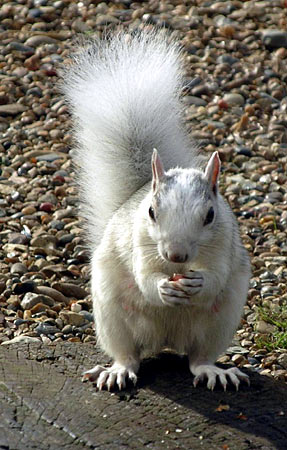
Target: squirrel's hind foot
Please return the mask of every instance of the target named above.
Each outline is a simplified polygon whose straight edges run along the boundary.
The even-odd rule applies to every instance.
[[[193,383],[194,387],[196,387],[198,383],[206,378],[207,380],[207,389],[213,390],[216,384],[217,378],[218,377],[220,384],[226,392],[228,378],[238,391],[240,383],[240,381],[245,381],[250,386],[249,376],[242,372],[238,368],[234,367],[227,369],[222,369],[212,364],[201,364],[199,365],[192,365],[190,369],[195,377]]]
[[[135,386],[137,379],[136,370],[131,367],[127,367],[123,365],[118,363],[114,363],[111,367],[103,367],[98,365],[91,369],[83,373],[82,381],[90,381],[96,384],[98,391],[106,388],[109,392],[117,387],[120,391],[126,387],[126,379],[130,380]]]

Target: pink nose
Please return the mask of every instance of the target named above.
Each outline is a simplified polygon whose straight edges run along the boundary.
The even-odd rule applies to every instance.
[[[188,257],[188,255],[187,254],[171,253],[172,254],[167,253],[166,255],[169,260],[176,263],[183,263],[187,261]]]

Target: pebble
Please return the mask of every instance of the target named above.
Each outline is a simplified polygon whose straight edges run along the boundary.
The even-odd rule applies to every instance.
[[[271,334],[277,331],[277,327],[274,325],[268,323],[262,320],[259,320],[256,325],[256,331],[259,333],[265,334],[266,333]]]
[[[48,335],[52,334],[52,335],[60,331],[56,326],[48,324],[49,323],[40,323],[35,329],[36,333],[40,334],[38,335],[45,334],[43,335]]]
[[[287,369],[287,353],[281,353],[283,354],[279,355],[278,359],[278,363],[285,369]]]
[[[56,282],[57,283],[53,283],[53,288],[59,291],[67,297],[73,297],[77,299],[84,299],[87,295],[87,291],[80,286],[77,285],[72,283]]]
[[[80,313],[87,321],[92,322],[94,321],[94,317],[93,314],[88,311],[84,310],[80,311]]]
[[[52,203],[48,202],[44,202],[40,204],[39,209],[41,211],[48,212],[48,213],[52,211],[54,207],[54,205]]]
[[[78,313],[82,310],[82,306],[80,304],[76,303],[72,303],[71,307],[71,311],[74,312]]]
[[[40,344],[41,342],[38,338],[32,337],[25,335],[20,335],[18,336],[17,336],[12,339],[1,343],[1,345],[8,345],[22,343],[28,344],[33,343],[31,344],[37,343],[35,344]]]
[[[189,105],[202,106],[206,106],[207,104],[207,102],[203,99],[195,96],[187,95],[189,96],[185,96],[183,100],[184,104]]]
[[[62,221],[56,220],[52,220],[49,224],[49,226],[50,228],[58,230],[58,231],[63,229],[65,225],[66,224]]]
[[[10,271],[12,274],[16,274],[21,275],[25,274],[28,270],[26,266],[24,264],[20,263],[16,263],[12,265]]]
[[[75,216],[75,212],[73,208],[69,206],[65,209],[57,209],[59,210],[55,211],[54,216],[56,220],[61,220],[68,217],[72,217]]]
[[[61,331],[62,331],[63,334],[71,334],[73,332],[73,328],[72,325],[68,324],[64,326]]]
[[[16,41],[12,41],[7,45],[7,49],[12,50],[12,51],[15,50],[27,55],[30,55],[34,53],[34,48],[30,46],[28,46]]]
[[[9,103],[11,104],[0,105],[0,116],[14,116],[19,114],[22,113],[27,110],[27,107],[25,105],[18,103]]]
[[[46,35],[37,34],[39,35],[32,36],[25,41],[24,45],[27,46],[34,47],[32,48],[37,47],[44,44],[57,44],[57,40],[53,38]]]
[[[35,306],[35,305],[39,303],[43,303],[49,306],[54,306],[54,300],[50,297],[46,295],[34,293],[32,292],[27,292],[24,296],[21,302],[21,306],[24,310],[28,310]]]
[[[66,324],[72,325],[77,327],[80,326],[84,325],[86,322],[86,321],[85,317],[81,314],[75,312],[69,311],[61,311],[59,315],[59,316],[63,321]]]
[[[75,235],[73,234],[65,234],[61,236],[58,240],[58,245],[60,246],[64,246],[69,243],[72,242],[75,237]]]
[[[223,54],[218,57],[216,61],[218,65],[219,64],[227,64],[231,66],[239,61],[238,58],[235,58],[228,54]]]
[[[65,158],[65,155],[63,154],[52,152],[50,153],[39,155],[36,157],[37,161],[52,162],[53,162],[59,159]]]
[[[268,47],[273,48],[271,49],[284,47],[287,48],[287,32],[282,30],[274,29],[269,29],[267,30],[263,30],[262,33],[262,39],[264,44]]]
[[[36,293],[44,295],[49,297],[53,299],[54,301],[67,304],[69,303],[69,299],[65,296],[59,291],[53,288],[46,286],[38,286],[34,289]]]
[[[224,95],[223,100],[224,101],[229,105],[236,106],[242,106],[245,104],[245,100],[243,96],[241,94],[235,93],[229,93]]]
[[[55,236],[47,234],[40,235],[32,239],[30,243],[31,247],[45,247],[51,245],[51,246],[55,246],[57,242],[57,238]]]
[[[12,286],[13,288],[13,292],[17,295],[19,295],[30,292],[33,292],[35,288],[35,283],[31,280],[27,280],[29,281],[19,282],[21,283],[16,283]]]

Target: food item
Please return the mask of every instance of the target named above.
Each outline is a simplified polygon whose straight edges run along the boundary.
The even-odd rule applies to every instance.
[[[180,274],[177,274],[175,272],[169,280],[172,281],[177,281],[185,277],[183,276],[185,275]]]

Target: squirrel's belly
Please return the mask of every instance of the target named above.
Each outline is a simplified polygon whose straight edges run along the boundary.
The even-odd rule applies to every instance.
[[[158,308],[150,307],[148,311],[146,308],[136,311],[135,307],[129,305],[128,309],[127,320],[135,340],[144,355],[155,354],[166,348],[172,349],[180,353],[185,353],[192,345],[197,333],[196,326],[191,309],[182,308],[181,311],[164,307]]]

